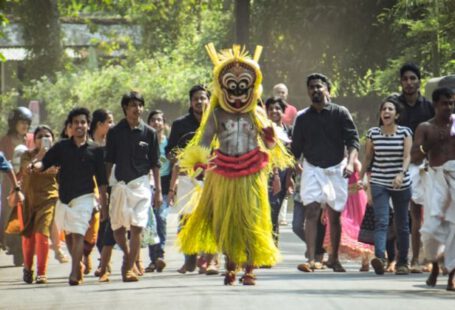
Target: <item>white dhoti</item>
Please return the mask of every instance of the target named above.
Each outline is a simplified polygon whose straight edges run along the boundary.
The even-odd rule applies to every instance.
[[[445,261],[445,265],[448,270],[453,270],[455,267],[455,160],[446,162],[443,166],[430,168],[426,178],[425,187],[424,220],[421,230],[422,241],[423,245],[425,258],[431,261],[435,261],[442,252],[444,252]]]
[[[425,201],[425,174],[427,173],[425,170],[425,162],[420,165],[410,164],[408,171],[411,179],[411,183],[412,195],[411,200],[415,203],[419,205],[423,205]]]
[[[178,175],[178,189],[177,194],[175,200],[175,207],[177,211],[181,214],[191,214],[197,202],[193,200],[199,195],[193,195],[194,190],[198,187],[201,189],[203,184],[203,182],[194,179],[186,175]]]
[[[73,199],[67,204],[62,203],[60,200],[57,202],[55,214],[55,222],[59,230],[63,230],[67,234],[73,233],[82,235],[86,235],[85,234],[89,227],[89,225],[92,215],[93,210],[96,204],[96,200],[94,194],[86,194]]]
[[[152,194],[148,175],[145,175],[131,181],[127,184],[123,181],[119,182],[112,187],[111,197],[110,201],[109,214],[112,228],[114,231],[124,226],[128,231],[131,225],[144,228],[147,226],[149,214],[149,210],[151,207],[151,202]]]
[[[334,210],[341,213],[345,208],[348,195],[348,179],[343,176],[343,171],[346,165],[346,159],[337,165],[327,168],[322,168],[312,165],[304,160],[300,192],[303,204],[306,205],[315,202],[322,204],[326,204]]]

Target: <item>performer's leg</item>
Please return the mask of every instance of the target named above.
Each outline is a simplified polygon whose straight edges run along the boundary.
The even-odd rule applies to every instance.
[[[231,261],[230,261],[229,257],[226,256],[226,271],[224,280],[224,284],[227,285],[234,285],[235,281],[237,265]]]

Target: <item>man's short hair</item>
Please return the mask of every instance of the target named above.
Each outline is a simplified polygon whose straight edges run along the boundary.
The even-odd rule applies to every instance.
[[[313,80],[320,80],[325,84],[326,84],[328,90],[330,93],[331,88],[331,84],[330,79],[326,76],[320,73],[311,73],[307,78],[307,87],[309,87],[310,81]]]
[[[194,94],[199,91],[205,91],[207,95],[209,99],[211,95],[206,86],[205,86],[201,84],[197,84],[192,87],[189,92],[189,97],[190,101],[191,101]]]
[[[283,112],[285,112],[287,106],[286,104],[281,98],[277,97],[270,97],[265,101],[266,111],[268,111],[270,105],[277,103],[278,103]]]
[[[402,78],[405,72],[410,71],[414,73],[418,78],[420,81],[421,77],[421,73],[419,68],[416,64],[412,63],[405,63],[400,69],[400,78]]]
[[[81,107],[76,107],[69,112],[67,119],[69,124],[72,124],[73,120],[76,116],[83,115],[87,116],[86,117],[87,123],[91,123],[90,112],[87,108]]]
[[[452,89],[445,87],[442,87],[435,89],[432,94],[432,98],[433,104],[441,99],[441,97],[451,98],[455,93],[454,92]]]
[[[124,109],[128,106],[129,102],[134,101],[134,100],[139,101],[144,107],[145,102],[143,96],[137,91],[131,91],[127,93],[126,93],[122,96],[121,103],[121,105],[124,112],[126,110]]]

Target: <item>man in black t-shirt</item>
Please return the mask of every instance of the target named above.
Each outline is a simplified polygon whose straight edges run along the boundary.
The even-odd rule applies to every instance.
[[[400,70],[400,81],[402,92],[397,98],[403,107],[399,114],[398,124],[410,128],[414,134],[418,125],[431,119],[435,113],[432,103],[420,94],[421,75],[420,70],[415,64],[407,63],[402,66]],[[420,231],[422,219],[423,189],[419,171],[424,167],[419,168],[422,162],[412,162],[409,168],[412,182],[412,198],[410,204],[411,226],[412,255],[410,271],[413,273],[421,273],[421,268],[418,262],[421,243]]]
[[[99,190],[99,198],[102,208],[107,208],[107,180],[103,157],[103,150],[93,143],[88,141],[87,134],[90,122],[90,112],[84,108],[75,108],[69,113],[68,118],[73,134],[72,138],[63,140],[52,146],[41,161],[32,161],[30,169],[38,171],[44,171],[53,166],[58,167],[59,199],[61,203],[57,204],[55,215],[55,221],[60,230],[65,230],[67,245],[72,258],[72,269],[69,279],[69,285],[79,285],[82,281],[82,275],[81,264],[84,246],[84,236],[88,228],[95,204],[95,185],[94,176]]]
[[[147,225],[152,196],[150,184],[150,170],[153,174],[155,189],[153,207],[159,207],[162,201],[160,175],[159,146],[156,132],[141,119],[144,108],[144,99],[138,92],[132,91],[122,97],[121,104],[125,117],[113,128],[108,133],[106,147],[106,163],[108,178],[112,170],[112,167],[115,163],[115,178],[119,182],[112,187],[109,212],[111,224],[116,242],[121,248],[124,254],[124,259],[122,267],[122,278],[124,282],[138,281],[138,276],[134,271],[134,266],[139,257],[142,230]],[[130,231],[130,241],[128,246],[126,235],[126,231]],[[102,210],[104,214],[108,211]]]

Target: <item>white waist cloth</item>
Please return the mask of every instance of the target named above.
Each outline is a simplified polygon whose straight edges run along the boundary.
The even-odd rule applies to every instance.
[[[342,162],[335,166],[327,168],[322,168],[312,165],[305,160],[303,164],[303,168],[300,191],[303,204],[306,205],[315,202],[322,204],[326,204],[334,210],[341,213],[345,207],[348,195],[348,179],[343,177],[343,171],[347,163],[346,158]]]
[[[445,266],[450,270],[455,269],[455,160],[446,162],[443,166],[430,168],[426,176],[425,189],[424,220],[421,231],[425,257],[433,262],[439,256],[444,250],[445,254]]]
[[[408,170],[410,175],[411,181],[412,197],[412,201],[417,204],[422,205],[424,204],[425,196],[425,183],[424,178],[426,173],[425,168],[425,161],[421,165],[411,164],[410,165]]]
[[[55,222],[59,230],[63,230],[67,234],[73,233],[83,235],[85,235],[86,231],[88,230],[93,210],[96,204],[96,200],[94,194],[86,194],[73,199],[67,204],[62,203],[60,200],[57,202],[55,214]]]
[[[198,187],[202,188],[204,182],[193,179],[186,175],[178,175],[178,189],[177,194],[175,200],[175,207],[177,211],[181,214],[191,214],[197,202],[198,195],[193,195],[195,189]]]
[[[145,175],[131,181],[127,184],[123,181],[119,182],[113,186],[110,199],[109,215],[110,217],[112,229],[116,230],[124,226],[128,231],[131,225],[144,228],[147,226],[149,208],[151,208],[151,202],[152,194],[148,175]]]

